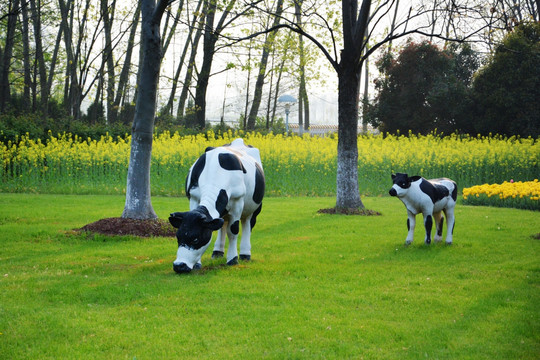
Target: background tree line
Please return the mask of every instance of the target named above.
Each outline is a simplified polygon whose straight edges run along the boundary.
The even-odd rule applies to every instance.
[[[89,132],[88,126],[125,130],[133,121],[138,88],[137,83],[141,62],[141,2],[129,3],[116,0],[8,0],[0,5],[0,110],[4,132],[10,129],[31,130],[46,129]],[[248,33],[265,30],[280,22],[282,14],[301,23],[301,3],[281,0],[245,2],[233,0],[224,1],[208,0],[179,0],[168,2],[160,26],[161,63],[167,62],[167,68],[162,67],[159,90],[157,120],[163,126],[180,126],[202,130],[207,125],[205,110],[210,79],[215,75],[233,69],[246,73],[245,103],[239,127],[246,129],[268,129],[277,126],[276,106],[279,95],[294,88],[301,107],[304,126],[309,127],[309,109],[306,83],[318,75],[317,69],[309,64],[312,54],[299,35],[289,32],[274,32],[247,42],[232,42],[225,37],[230,32]],[[216,65],[216,58],[225,59]]]
[[[474,51],[475,46],[435,42],[443,37],[461,39],[468,35],[456,18],[467,9],[472,12],[476,4],[467,0],[461,8],[454,2],[437,1],[424,5],[422,14],[431,16],[429,39],[411,40],[400,48],[388,41],[376,63],[380,76],[374,80],[376,93],[365,97],[364,120],[384,131],[445,132],[491,133],[538,135],[538,55],[538,11],[536,2],[496,0],[477,12],[486,25],[473,40],[489,53],[487,57]],[[113,0],[9,0],[0,5],[0,125],[5,137],[23,131],[38,134],[50,129],[55,132],[67,130],[93,136],[108,131],[123,135],[133,122],[140,60],[141,10],[139,1],[134,4]],[[337,43],[343,38],[342,19],[335,15],[339,2],[298,1],[250,1],[179,0],[167,3],[160,29],[164,62],[171,46],[176,46],[172,67],[161,72],[157,119],[161,127],[181,126],[199,129],[206,127],[207,88],[213,75],[234,69],[245,74],[244,109],[239,115],[239,127],[246,129],[276,129],[276,108],[279,95],[294,88],[299,102],[299,121],[306,129],[310,126],[308,87],[324,77],[318,64],[321,54],[301,32],[324,36],[324,29]],[[399,1],[385,2],[394,21],[387,29],[391,34],[396,25]],[[297,31],[267,31],[279,27],[296,27]],[[214,65],[216,58],[227,58],[225,64]],[[366,48],[382,39],[372,36]],[[243,36],[250,40],[240,42],[231,40]],[[433,37],[437,26],[443,36]],[[406,22],[412,22],[411,7]]]

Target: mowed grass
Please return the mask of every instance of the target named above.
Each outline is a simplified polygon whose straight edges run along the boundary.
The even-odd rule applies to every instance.
[[[203,258],[203,270],[187,275],[177,275],[171,270],[177,246],[174,238],[109,237],[77,233],[71,230],[105,217],[120,216],[125,198],[121,196],[81,196],[17,194],[0,194],[0,359],[366,359],[538,359],[540,352],[540,241],[531,236],[540,233],[538,212],[498,208],[457,206],[454,245],[435,244],[424,246],[422,226],[418,226],[414,243],[405,248],[406,216],[404,207],[397,199],[386,197],[363,197],[366,207],[382,212],[382,216],[318,215],[317,209],[334,206],[334,198],[267,198],[253,234],[252,260],[230,268],[222,260],[210,260],[210,249]],[[166,218],[170,212],[188,209],[187,199],[155,197],[152,202],[159,217]]]

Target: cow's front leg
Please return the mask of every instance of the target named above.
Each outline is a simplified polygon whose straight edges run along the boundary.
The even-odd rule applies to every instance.
[[[433,217],[431,212],[425,212],[423,213],[424,217],[424,222],[426,233],[425,240],[425,244],[428,245],[431,243],[431,233],[433,222]]]
[[[230,224],[227,228],[228,237],[229,241],[229,245],[227,253],[227,265],[238,265],[238,258],[237,241],[240,225],[240,219],[235,220],[231,220]]]
[[[408,216],[407,223],[408,233],[405,244],[408,245],[412,243],[413,242],[414,232],[416,220],[416,215],[412,213],[412,212],[408,210],[407,212]]]
[[[447,222],[447,233],[445,243],[449,245],[451,245],[453,240],[453,232],[455,223],[454,208],[455,207],[450,207],[444,210],[444,211]]]
[[[240,245],[240,260],[251,260],[251,245],[250,241],[251,229],[251,220],[252,216],[250,216],[243,220],[242,221],[242,233]]]
[[[433,220],[435,221],[436,227],[436,233],[433,239],[435,242],[439,242],[442,240],[443,228],[444,219],[442,215],[442,212],[435,212],[433,215]]]
[[[224,250],[226,238],[228,223],[229,222],[225,222],[223,226],[218,232],[213,251],[212,256],[213,259],[220,258],[224,257]]]

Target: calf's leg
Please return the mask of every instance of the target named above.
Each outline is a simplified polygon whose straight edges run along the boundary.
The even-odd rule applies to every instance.
[[[424,213],[424,223],[426,232],[425,243],[425,244],[429,245],[431,242],[431,233],[433,222],[433,218],[431,214],[429,213]]]
[[[436,242],[440,242],[442,239],[443,227],[444,217],[443,217],[441,212],[436,212],[433,214],[433,218],[435,222],[436,226],[436,233],[433,240]]]
[[[416,215],[409,211],[407,211],[408,215],[407,224],[408,229],[408,233],[405,244],[408,245],[412,243],[414,234],[416,219]]]

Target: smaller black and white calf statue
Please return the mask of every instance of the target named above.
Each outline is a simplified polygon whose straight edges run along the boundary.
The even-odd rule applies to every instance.
[[[457,184],[452,180],[445,178],[427,180],[419,176],[414,176],[410,177],[406,174],[402,173],[392,174],[393,185],[389,192],[390,195],[398,197],[404,204],[407,210],[408,218],[407,222],[408,232],[406,240],[406,245],[412,243],[414,232],[416,215],[422,212],[426,232],[425,243],[430,244],[433,221],[435,221],[436,227],[436,234],[433,241],[438,242],[442,240],[443,217],[441,212],[444,212],[447,222],[447,229],[446,244],[452,245],[454,224],[455,223],[454,212],[457,196]]]
[[[212,258],[223,257],[226,233],[229,240],[227,255],[227,264],[232,265],[238,264],[237,238],[242,224],[242,232],[240,248],[240,259],[251,260],[251,249],[250,236],[258,215],[261,210],[265,187],[264,174],[258,149],[245,145],[242,139],[236,139],[230,144],[215,148],[207,148],[191,168],[186,179],[186,194],[190,201],[190,212],[173,212],[168,219],[177,230],[178,249],[176,259],[173,263],[173,270],[178,273],[185,273],[201,267],[201,258],[210,244],[213,231],[218,230]]]

